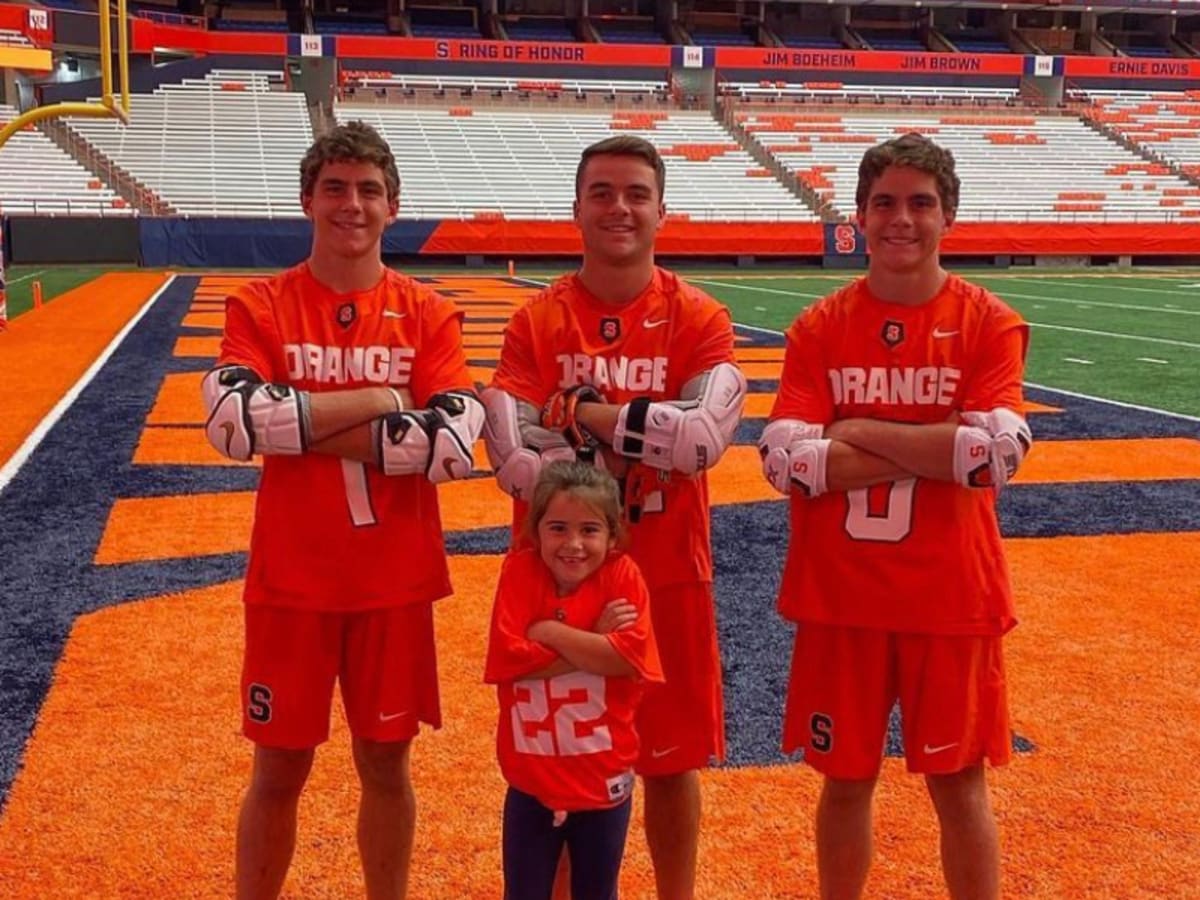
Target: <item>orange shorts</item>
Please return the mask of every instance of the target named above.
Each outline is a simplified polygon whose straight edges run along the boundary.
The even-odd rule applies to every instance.
[[[417,734],[420,722],[441,727],[432,603],[416,603],[394,608],[351,613],[335,613],[249,605],[245,607],[246,641],[242,675],[243,733],[259,745],[288,749],[311,749],[328,739],[334,681],[339,681],[349,729],[355,737],[380,742],[406,741]]]
[[[1000,636],[915,635],[802,623],[797,630],[784,720],[783,749],[789,753],[803,747],[806,762],[826,776],[842,779],[868,779],[879,772],[890,711],[897,699],[900,705],[907,770],[927,774],[952,774],[988,759],[995,766],[1008,762],[1012,751]]]
[[[725,754],[722,672],[718,648],[712,587],[707,584],[671,585],[651,592],[651,616],[666,682],[649,686],[639,707],[636,722],[640,743],[640,755],[635,768],[639,774],[652,776],[676,774],[708,766],[712,758],[723,759]]]

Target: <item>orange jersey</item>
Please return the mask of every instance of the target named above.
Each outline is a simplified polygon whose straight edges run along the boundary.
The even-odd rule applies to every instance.
[[[650,285],[628,304],[616,308],[593,297],[574,274],[561,277],[516,313],[506,329],[504,344],[492,385],[540,408],[554,391],[579,384],[593,384],[611,404],[623,404],[642,396],[658,401],[679,399],[684,383],[723,362],[734,363],[732,323],[727,308],[666,270],[656,268]],[[638,522],[630,524],[630,550],[652,588],[670,584],[712,581],[712,568],[707,480],[703,473],[693,477],[659,471],[639,464],[629,466],[626,502],[644,509]],[[525,503],[515,503],[517,521],[524,517]]]
[[[649,613],[649,593],[637,565],[625,554],[614,554],[570,596],[558,597],[549,571],[533,548],[511,552],[504,562],[495,599],[484,680],[498,685],[499,715],[497,751],[502,773],[510,785],[535,797],[548,808],[567,811],[604,808],[626,800],[632,787],[632,769],[640,747],[633,720],[645,683],[664,680]],[[637,671],[635,677],[615,677],[577,671],[546,678],[523,677],[560,659],[556,652],[524,636],[534,621],[554,618],[579,629],[590,630],[606,605],[617,598],[629,601],[640,613],[633,627],[606,635],[613,648]]]
[[[372,467],[326,455],[309,453],[297,456],[265,455],[257,502],[245,591],[246,603],[346,612],[429,601],[450,593],[436,490],[423,476],[387,477]],[[452,302],[391,269],[374,289],[341,296],[324,287],[303,263],[275,277],[241,288],[226,300],[226,325],[218,364],[248,366],[264,379],[312,392],[333,391],[377,385],[408,389],[419,408],[433,395],[451,389],[473,389],[461,344],[461,314]]]
[[[1015,623],[1009,579],[1003,557],[993,491],[926,479],[907,480],[807,499],[794,493],[790,501],[791,537],[779,598],[780,613],[791,620],[904,632],[979,634],[1003,633]],[[912,307],[882,302],[870,294],[864,277],[805,310],[789,329],[783,374],[771,419],[787,418],[826,425],[843,418],[862,417],[917,424],[940,423],[956,412],[1022,408],[1021,380],[1029,330],[1017,314],[991,293],[951,275],[931,302]]]

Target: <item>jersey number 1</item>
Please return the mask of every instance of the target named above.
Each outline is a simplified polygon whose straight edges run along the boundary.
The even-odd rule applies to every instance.
[[[366,468],[363,463],[344,459],[341,462],[348,506],[353,526],[360,527],[378,524],[371,503]]]
[[[911,530],[916,479],[910,478],[889,483],[847,491],[848,507],[845,523],[846,532],[856,540],[883,542],[899,542],[905,539]]]

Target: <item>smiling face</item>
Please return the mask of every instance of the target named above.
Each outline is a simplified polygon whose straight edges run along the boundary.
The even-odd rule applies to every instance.
[[[603,514],[569,491],[560,490],[550,500],[537,526],[537,541],[541,558],[550,571],[560,596],[572,593],[591,575],[601,567],[615,543],[615,537]]]
[[[936,279],[940,271],[939,250],[941,239],[953,223],[954,214],[942,205],[935,176],[910,166],[891,165],[874,181],[864,202],[858,207],[858,223],[867,240],[872,275]]]
[[[321,166],[311,193],[301,194],[303,212],[314,224],[313,252],[315,256],[354,260],[372,254],[378,257],[382,232],[395,218],[398,212],[398,198],[389,199],[383,171],[374,162],[348,161],[328,161]]]
[[[574,220],[581,233],[586,256],[594,261],[610,265],[646,263],[653,258],[655,236],[664,221],[665,211],[654,168],[647,161],[635,156],[601,153],[588,159],[579,179],[577,199],[574,204]]]

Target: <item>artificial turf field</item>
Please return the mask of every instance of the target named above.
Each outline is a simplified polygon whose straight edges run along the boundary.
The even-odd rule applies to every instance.
[[[230,894],[234,821],[250,751],[238,735],[239,591],[257,470],[216,457],[201,437],[198,383],[214,355],[222,319],[221,298],[236,276],[180,276],[166,287],[154,273],[52,273],[39,274],[51,297],[50,275],[81,278],[84,285],[17,319],[0,339],[0,363],[9,379],[0,442],[0,800],[0,897],[222,897]],[[1006,897],[1186,897],[1200,894],[1194,847],[1200,831],[1194,756],[1200,734],[1200,588],[1192,570],[1200,556],[1200,275],[1057,275],[973,276],[1007,298],[1033,325],[1028,373],[1031,424],[1039,443],[1000,505],[1021,624],[1007,640],[1016,757],[991,777],[1002,836]],[[739,357],[754,387],[737,445],[710,475],[730,762],[706,774],[700,896],[713,899],[814,897],[811,819],[819,781],[812,772],[776,751],[791,631],[771,608],[786,539],[784,507],[760,478],[754,450],[782,359],[781,327],[846,276],[782,276],[706,271],[691,279],[730,305],[739,328]],[[421,808],[412,887],[413,897],[498,897],[500,780],[493,761],[494,698],[480,682],[490,596],[503,548],[507,504],[483,476],[440,491],[456,594],[437,605],[445,728],[418,739],[414,766]],[[287,897],[359,896],[353,833],[355,795],[344,728],[336,712],[332,740],[320,753],[301,811],[301,833]],[[884,764],[877,815],[877,856],[868,890],[873,897],[931,897],[941,893],[933,815],[920,783],[894,757]],[[507,317],[543,278],[523,272],[518,280],[479,276],[434,279],[468,313],[465,342],[477,379],[487,380]],[[649,897],[651,878],[639,822],[635,820],[623,875],[625,896]],[[33,270],[9,269],[13,310]]]

